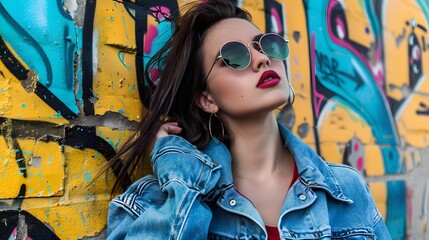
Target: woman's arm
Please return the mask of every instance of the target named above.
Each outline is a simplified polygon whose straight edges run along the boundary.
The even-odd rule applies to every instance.
[[[374,234],[376,235],[377,239],[387,239],[385,240],[391,239],[391,237],[386,225],[382,218],[380,213],[379,212],[376,207],[375,207],[374,222]]]
[[[220,176],[220,166],[212,162],[210,158],[188,142],[182,138],[174,135],[164,135],[157,139],[151,155],[151,160],[155,178],[146,177],[146,181],[140,182],[138,186],[132,186],[132,196],[117,198],[110,204],[108,229],[109,239],[206,239],[212,215],[210,210],[202,200],[215,186]]]

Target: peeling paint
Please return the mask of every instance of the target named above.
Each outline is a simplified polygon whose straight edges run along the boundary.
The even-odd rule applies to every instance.
[[[29,162],[28,161],[28,165],[36,168],[40,168],[41,164],[41,157],[39,156],[32,156]]]
[[[34,70],[29,70],[27,77],[28,78],[22,81],[21,82],[21,83],[23,87],[26,91],[28,93],[33,93],[35,90],[37,85],[38,79],[38,77]]]

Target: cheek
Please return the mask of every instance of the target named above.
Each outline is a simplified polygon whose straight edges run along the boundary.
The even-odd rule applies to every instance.
[[[245,97],[245,86],[242,85],[235,81],[224,81],[220,82],[217,82],[219,83],[213,85],[211,89],[214,97],[217,102],[220,102],[227,103],[230,101],[234,101],[239,100]]]
[[[214,83],[209,86],[211,93],[216,103],[219,107],[223,109],[230,108],[234,105],[242,105],[243,102],[249,101],[250,96],[252,92],[250,81],[246,83],[245,79],[237,79],[231,78],[223,79],[217,79],[218,81]]]

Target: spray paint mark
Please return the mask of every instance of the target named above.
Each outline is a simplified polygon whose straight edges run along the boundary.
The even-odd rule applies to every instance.
[[[123,65],[126,69],[128,72],[129,68],[126,64],[124,60],[125,58],[125,52],[121,51],[118,51],[117,55],[119,60]]]
[[[85,174],[85,179],[87,183],[89,183],[91,178],[90,172],[88,171],[86,171]]]
[[[84,225],[86,225],[86,220],[83,212],[81,212],[81,216],[83,224]]]

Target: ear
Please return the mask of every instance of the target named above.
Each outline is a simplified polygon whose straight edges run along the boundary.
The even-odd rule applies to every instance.
[[[212,97],[208,92],[209,91],[205,91],[201,92],[198,98],[199,104],[199,105],[205,112],[210,113],[216,113],[219,109],[219,108],[214,101]]]

